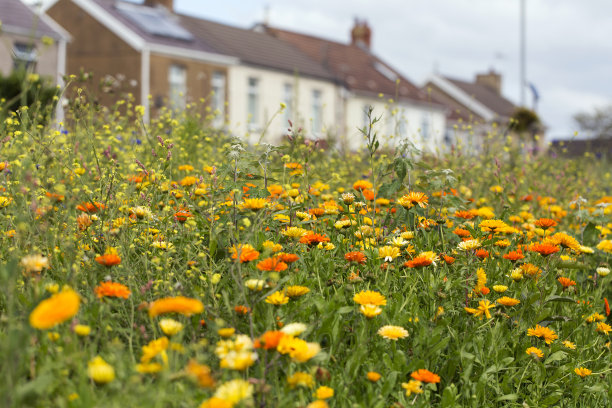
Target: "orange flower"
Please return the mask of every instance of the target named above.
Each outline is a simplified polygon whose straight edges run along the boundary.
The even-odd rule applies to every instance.
[[[260,261],[257,265],[257,269],[264,271],[273,271],[280,272],[286,270],[288,266],[285,262],[280,261],[277,257],[270,257]]]
[[[425,369],[420,369],[410,374],[412,375],[411,376],[414,380],[420,381],[426,383],[438,383],[440,382],[440,378],[438,375],[431,372]]]
[[[475,251],[475,254],[478,258],[483,259],[487,258],[489,257],[489,253],[487,250],[483,249],[479,249]]]
[[[98,263],[104,266],[109,267],[120,264],[121,262],[121,257],[116,254],[109,253],[95,257],[95,261]]]
[[[46,192],[45,194],[46,196],[47,197],[56,202],[60,202],[64,200],[65,196],[57,193]]]
[[[365,189],[363,190],[362,191],[362,195],[363,193],[365,199],[369,201],[373,201],[376,197],[376,193],[373,190],[369,189]]]
[[[38,329],[49,329],[73,317],[78,312],[80,304],[80,297],[73,289],[67,289],[50,297],[40,302],[37,306],[31,313],[29,317],[29,322],[32,327]]]
[[[299,260],[299,256],[295,254],[281,252],[277,254],[276,253],[276,258],[279,260],[288,264],[295,262]]]
[[[454,216],[460,218],[464,219],[469,220],[475,217],[475,213],[474,215],[471,211],[460,210],[456,210],[458,211],[455,211]]]
[[[352,251],[354,252],[349,252],[345,254],[345,260],[346,260],[350,262],[355,262],[360,264],[364,264],[366,260],[366,256],[361,252],[357,251]]]
[[[429,257],[424,255],[420,255],[408,261],[403,264],[405,267],[413,268],[424,267],[432,264],[433,260]]]
[[[131,293],[128,287],[122,284],[115,282],[105,281],[107,282],[102,282],[93,290],[98,298],[109,297],[114,297],[128,299]]]
[[[99,210],[101,209],[105,209],[107,207],[103,204],[95,201],[91,202],[86,202],[79,204],[76,208],[81,211],[89,213],[95,213]]]
[[[244,263],[258,259],[260,253],[254,249],[251,245],[247,244],[238,244],[233,246],[230,250],[232,260],[233,259],[238,259],[238,252],[240,255],[240,263]]]
[[[189,218],[193,216],[190,211],[189,209],[184,208],[177,211],[174,215],[175,219],[179,222],[183,223],[184,222]]]
[[[604,298],[604,303],[606,316],[609,316],[610,314],[610,308],[607,298]]]
[[[557,225],[557,223],[555,220],[547,218],[540,218],[534,222],[534,225],[545,230],[549,228],[553,227]]]
[[[442,257],[446,264],[450,265],[454,263],[455,262],[455,258],[453,257],[442,254]]]
[[[365,189],[369,189],[373,187],[372,183],[366,180],[357,180],[353,185],[353,189],[358,190],[356,191],[361,191]]]
[[[426,208],[428,205],[428,196],[421,192],[410,192],[397,200],[397,203],[404,207],[404,208],[409,209],[417,205],[422,208]]]
[[[267,350],[276,349],[281,340],[286,334],[281,331],[266,331],[260,338],[255,340],[254,345],[255,348],[263,348]]]
[[[77,215],[76,219],[79,230],[83,231],[87,229],[92,223],[93,222],[91,218],[88,214],[82,214],[78,216]]]
[[[188,316],[203,312],[204,308],[202,302],[196,299],[179,296],[175,297],[169,297],[160,299],[153,302],[152,303],[149,309],[149,317],[155,317],[161,314],[172,313],[179,313]]]
[[[562,285],[564,290],[571,286],[575,286],[576,284],[576,282],[568,278],[564,277],[559,277],[558,280],[558,282]]]
[[[489,288],[485,286],[485,287],[480,288],[480,292],[482,295],[486,295],[490,293],[490,289]]]
[[[310,246],[316,245],[323,242],[328,242],[331,240],[323,234],[313,233],[308,233],[300,238],[300,243],[306,244]]]
[[[529,245],[528,249],[533,252],[537,252],[541,255],[543,256],[547,256],[555,253],[559,251],[560,250],[558,246],[544,243],[533,243]]]
[[[325,213],[325,209],[323,208],[312,208],[308,210],[308,213],[316,217],[319,217],[324,215]]]
[[[524,258],[524,255],[523,255],[521,250],[520,249],[516,251],[512,251],[507,254],[503,255],[503,258],[512,261],[510,262],[515,262]]]
[[[238,305],[234,307],[234,311],[238,314],[240,315],[244,315],[248,314],[251,310],[249,307],[242,305]]]
[[[471,236],[471,234],[469,230],[463,229],[458,227],[452,232],[456,235],[462,238],[466,238]]]

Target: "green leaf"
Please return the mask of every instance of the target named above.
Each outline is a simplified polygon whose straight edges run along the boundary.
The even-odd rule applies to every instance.
[[[553,353],[545,360],[545,364],[550,364],[550,363],[563,360],[567,355],[567,353],[563,351],[558,351]]]
[[[572,298],[568,297],[554,295],[552,296],[551,296],[545,300],[545,303],[554,302],[559,302],[576,303],[576,300]]]
[[[582,232],[583,241],[583,245],[589,246],[596,245],[599,240],[599,231],[594,223],[589,222],[585,227]]]
[[[511,394],[508,394],[500,397],[496,400],[497,402],[506,401],[516,401],[519,397],[519,395],[515,393]]]
[[[335,312],[338,314],[344,314],[349,313],[355,310],[355,308],[351,306],[345,306],[340,308]]]

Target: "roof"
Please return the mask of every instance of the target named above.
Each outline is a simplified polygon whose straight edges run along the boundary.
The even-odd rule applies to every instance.
[[[443,77],[448,81],[458,88],[466,94],[482,104],[492,111],[498,116],[502,118],[510,118],[517,107],[510,101],[485,85],[474,83],[448,77]]]
[[[212,46],[217,51],[239,58],[243,63],[307,76],[329,80],[334,80],[334,76],[318,62],[288,43],[263,32],[226,25],[195,17],[184,15],[178,15],[182,26],[189,30],[194,36]]]
[[[20,0],[0,0],[0,11],[1,9],[0,20],[2,23],[1,31],[40,38],[46,36],[57,40],[67,38],[66,34],[53,27],[54,23],[48,16],[38,14]]]
[[[344,84],[346,88],[356,93],[375,95],[381,93],[388,97],[403,99],[423,103],[431,102],[429,97],[400,73],[375,55],[370,50],[354,44],[346,44],[318,37],[266,26],[266,31],[277,38],[288,42],[332,72],[336,79]],[[396,84],[399,78],[399,85]]]
[[[168,27],[177,26],[178,18],[161,6],[153,8],[141,4],[123,1],[111,0],[90,0],[99,6],[116,20],[118,21],[142,38],[149,44],[155,44],[205,52],[217,54],[219,53],[206,43],[193,36],[186,35],[181,37],[176,35],[169,34],[165,35],[160,34],[159,29],[162,25]],[[138,23],[138,15],[143,12],[147,12],[159,21],[156,27],[144,28],[148,25]]]

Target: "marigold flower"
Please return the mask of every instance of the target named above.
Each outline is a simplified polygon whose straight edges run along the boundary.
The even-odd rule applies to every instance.
[[[88,375],[95,383],[100,384],[105,384],[110,382],[115,379],[115,372],[113,367],[105,361],[99,356],[97,356],[89,362],[87,371]]]
[[[433,373],[428,370],[424,369],[420,369],[411,373],[411,377],[416,380],[425,383],[439,383],[440,381],[440,377],[436,374]]]
[[[299,256],[295,254],[281,252],[276,254],[276,258],[280,261],[285,263],[290,264],[299,260]]]
[[[401,327],[397,326],[389,325],[385,325],[379,329],[377,333],[382,337],[390,340],[397,341],[398,339],[402,339],[408,336],[409,334],[407,330]]]
[[[121,257],[116,254],[108,253],[95,257],[95,261],[101,265],[108,267],[114,266],[120,264],[121,262]]]
[[[234,328],[228,327],[230,328],[220,328],[217,332],[221,338],[228,338],[233,336],[237,330]]]
[[[520,271],[521,271],[523,275],[527,275],[530,277],[537,278],[541,275],[542,271],[540,268],[530,263],[525,263],[520,266]]]
[[[186,221],[189,218],[193,216],[189,209],[185,208],[178,210],[174,215],[174,217],[178,222],[182,223]]]
[[[532,336],[540,338],[544,340],[546,344],[550,344],[559,337],[552,329],[538,325],[533,328],[529,328],[527,332],[527,336]]]
[[[74,326],[74,332],[79,336],[83,337],[88,336],[91,332],[91,327],[87,325],[78,324]]]
[[[266,207],[268,203],[267,199],[261,198],[246,198],[240,205],[241,209],[246,209],[254,211],[258,211]]]
[[[368,318],[372,318],[381,314],[382,310],[380,307],[372,304],[363,304],[365,305],[361,305],[359,310],[362,314]]]
[[[381,373],[380,375],[379,373],[370,371],[370,372],[367,373],[366,377],[369,381],[373,382],[377,382],[381,377]]]
[[[497,303],[504,306],[511,307],[516,305],[520,303],[520,300],[510,297],[505,296],[496,300]]]
[[[409,193],[401,197],[397,200],[398,204],[407,209],[409,209],[417,205],[422,208],[426,208],[428,205],[428,196],[421,192],[409,192]]]
[[[423,392],[422,387],[421,389],[422,383],[422,382],[418,380],[411,380],[407,383],[403,382],[402,384],[402,388],[406,390],[406,396],[409,396],[413,394],[419,394]]]
[[[80,304],[80,297],[73,289],[66,289],[61,292],[53,295],[49,298],[41,301],[31,313],[29,317],[29,322],[32,327],[38,329],[49,329],[73,317],[78,312]]]
[[[598,249],[604,252],[612,254],[612,240],[601,240],[596,247]]]
[[[131,293],[128,287],[120,283],[108,281],[100,282],[100,284],[93,290],[98,298],[109,297],[114,297],[128,299]]]
[[[606,335],[608,335],[611,330],[612,332],[612,327],[609,325],[603,322],[601,322],[597,324],[596,331],[602,333]]]
[[[485,259],[489,257],[489,253],[487,250],[480,248],[482,249],[479,249],[474,252],[475,256],[481,259]]]
[[[277,291],[266,297],[265,302],[270,304],[277,305],[283,305],[287,303],[288,303],[290,298],[280,291]]]
[[[564,277],[560,277],[556,280],[562,285],[563,289],[566,289],[571,286],[575,286],[576,284],[576,282],[568,278]]]
[[[284,333],[288,335],[293,337],[298,336],[304,332],[307,328],[305,324],[297,322],[293,322],[295,323],[290,323],[284,326],[281,330]]]
[[[315,392],[314,397],[320,400],[323,400],[328,399],[334,396],[334,389],[326,386],[320,386]]]
[[[605,267],[599,267],[595,269],[597,270],[596,271],[599,276],[604,277],[610,274],[610,269]]]
[[[419,255],[411,260],[407,261],[403,264],[406,267],[412,268],[416,268],[423,267],[431,265],[434,261],[432,258],[426,255]]]
[[[526,349],[526,354],[530,355],[535,358],[541,358],[545,355],[544,354],[541,349],[534,347],[530,347]]]
[[[368,291],[362,291],[354,295],[353,299],[355,303],[360,305],[364,305],[368,304],[378,306],[383,306],[387,304],[387,300],[386,300],[385,296],[378,292],[374,291],[366,290]]]
[[[524,256],[521,250],[516,250],[518,251],[511,251],[503,256],[503,258],[512,261],[510,262],[515,262],[519,260],[524,259]]]
[[[172,336],[176,334],[182,330],[184,326],[183,324],[173,319],[168,318],[164,318],[159,321],[159,325],[163,333],[168,336]]]
[[[91,202],[86,202],[79,204],[76,208],[81,211],[89,213],[95,213],[102,209],[102,210],[106,208],[107,207],[103,204],[95,201]]]
[[[504,292],[509,288],[505,285],[494,285],[493,288],[494,291],[498,293],[502,293]]]
[[[353,185],[353,189],[357,190],[358,191],[362,191],[365,189],[371,189],[373,186],[374,185],[370,182],[366,180],[357,180]]]
[[[355,262],[360,264],[364,264],[366,260],[366,256],[361,252],[357,251],[352,251],[354,252],[349,252],[344,255],[345,259],[350,262]]]
[[[301,243],[306,244],[310,246],[317,245],[320,243],[325,242],[330,242],[329,238],[323,234],[313,233],[306,233],[308,234],[302,236],[299,241]]]
[[[255,340],[254,345],[255,348],[263,348],[267,350],[276,349],[278,346],[282,338],[287,335],[281,331],[266,331],[259,339]]]
[[[395,246],[384,246],[379,248],[378,249],[378,258],[380,259],[384,259],[386,263],[387,262],[391,262],[392,261],[396,258],[400,256],[400,249]]]
[[[488,220],[483,220],[479,225],[482,231],[495,233],[496,232],[501,232],[508,229],[509,227],[505,222],[501,220],[490,219]]]
[[[28,255],[23,257],[20,261],[20,263],[24,270],[27,274],[35,274],[33,273],[39,274],[44,269],[48,269],[49,265],[48,258],[44,256],[40,255]]]
[[[573,349],[572,350],[576,349],[576,344],[570,341],[566,340],[562,342],[563,346],[569,349]]]
[[[269,257],[257,263],[257,269],[264,271],[273,271],[280,272],[286,270],[289,266],[284,262],[283,262],[276,257]]]
[[[469,239],[471,240],[462,241],[462,242],[458,244],[458,249],[465,251],[468,251],[476,249],[480,247],[481,245],[480,241],[476,239]]]
[[[534,225],[545,230],[549,228],[555,227],[558,223],[554,220],[549,218],[540,218],[534,222]]]
[[[204,307],[201,301],[191,298],[180,296],[175,297],[169,297],[160,299],[153,302],[152,303],[149,309],[149,317],[155,317],[162,314],[171,313],[177,313],[189,316],[200,313],[204,311]]]
[[[214,397],[226,401],[233,407],[242,401],[251,399],[254,389],[253,385],[247,381],[242,379],[235,379],[220,385],[215,392]],[[215,406],[210,406],[210,408],[217,407]]]
[[[308,287],[296,285],[292,285],[294,286],[288,286],[285,290],[286,295],[290,297],[291,298],[299,297],[304,295],[310,292],[310,290]]]
[[[310,388],[314,387],[314,381],[312,375],[308,373],[304,372],[295,372],[292,376],[288,377],[287,381],[290,387],[294,388],[298,386]]]
[[[554,245],[543,243],[533,243],[528,246],[529,251],[536,252],[543,256],[546,256],[559,252],[560,248]]]
[[[592,370],[589,369],[584,367],[578,367],[580,368],[575,368],[574,371],[577,375],[583,378],[587,377],[587,376],[591,375],[592,371]]]
[[[461,210],[457,210],[456,212],[455,210],[454,216],[460,218],[464,219],[469,220],[475,217],[475,214],[470,211]],[[463,231],[467,231],[469,235],[469,231],[465,230]]]
[[[200,387],[206,388],[210,388],[214,387],[215,383],[214,379],[211,375],[211,369],[206,365],[198,364],[195,360],[190,360],[185,370],[187,373],[189,375],[195,379]]]
[[[238,314],[240,315],[244,315],[248,314],[251,310],[249,307],[242,305],[238,305],[234,307],[234,311]]]
[[[254,249],[250,244],[238,244],[230,248],[231,259],[238,259],[238,255],[241,263],[244,263],[258,259],[260,253]]]

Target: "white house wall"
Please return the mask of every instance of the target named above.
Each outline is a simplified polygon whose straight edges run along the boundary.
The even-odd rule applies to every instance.
[[[408,139],[419,149],[434,153],[444,147],[444,136],[446,125],[444,112],[441,110],[403,103],[390,102],[380,98],[370,98],[359,96],[353,96],[346,99],[346,137],[343,141],[344,147],[353,150],[365,145],[365,137],[360,131],[366,124],[366,117],[365,112],[369,106],[373,106],[373,116],[381,118],[374,128],[380,140],[381,146],[397,146],[401,139]],[[424,127],[429,127],[426,137]]]
[[[229,112],[228,129],[231,133],[250,143],[258,143],[266,125],[270,122],[262,141],[277,144],[287,133],[288,124],[287,119],[291,120],[296,128],[302,126],[307,136],[315,138],[324,138],[326,134],[335,134],[337,130],[336,125],[337,121],[336,86],[331,82],[292,75],[280,72],[242,65],[229,66],[228,77],[228,108]],[[249,117],[248,106],[249,78],[256,78],[258,82],[258,114],[259,118],[258,123],[249,124]],[[316,89],[321,92],[323,133],[313,135],[312,128],[313,102],[313,93]],[[285,84],[292,84],[295,106],[291,106],[291,116],[284,113],[277,113],[280,108],[281,102],[285,102]]]

